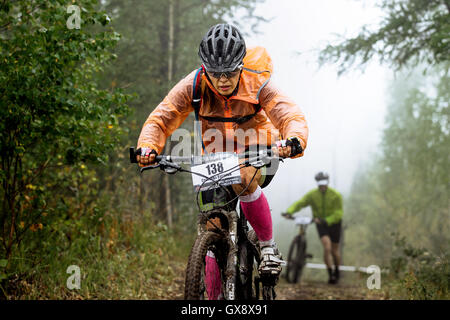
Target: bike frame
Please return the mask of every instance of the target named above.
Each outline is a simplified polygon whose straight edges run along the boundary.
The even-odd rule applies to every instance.
[[[303,224],[299,224],[299,235],[306,235],[306,230],[308,226],[309,225]]]

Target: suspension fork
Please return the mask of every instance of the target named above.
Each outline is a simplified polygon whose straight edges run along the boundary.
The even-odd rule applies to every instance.
[[[299,235],[305,235],[306,233],[306,227],[304,225],[300,225],[299,230]]]
[[[229,224],[229,230],[228,239],[229,249],[227,259],[227,263],[225,273],[226,280],[225,287],[225,297],[229,300],[236,300],[236,285],[237,269],[238,247],[238,217],[236,211],[232,211],[226,214],[228,218]]]

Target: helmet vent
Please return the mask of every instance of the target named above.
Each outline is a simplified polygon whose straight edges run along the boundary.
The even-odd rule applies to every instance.
[[[208,47],[208,50],[211,54],[213,51],[213,47],[212,40],[209,40],[207,43]]]
[[[215,72],[226,72],[231,71],[241,64],[246,53],[246,47],[245,42],[241,34],[237,28],[228,24],[217,24],[210,28],[205,35],[200,45],[198,54],[202,62],[208,70]]]
[[[216,50],[218,51],[216,51],[218,54],[218,56],[221,56],[220,52],[221,54],[223,51],[223,39],[222,41],[221,39],[217,41],[217,46]]]
[[[227,50],[226,54],[227,56],[231,54],[233,49],[234,49],[235,43],[236,42],[232,39],[231,39],[229,44]]]

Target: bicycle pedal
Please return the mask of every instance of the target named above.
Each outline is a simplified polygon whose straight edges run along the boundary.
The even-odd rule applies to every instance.
[[[277,265],[267,265],[263,267],[258,268],[260,269],[258,270],[261,277],[269,275],[269,276],[273,276],[274,275],[278,276],[280,275],[282,270],[281,266]]]

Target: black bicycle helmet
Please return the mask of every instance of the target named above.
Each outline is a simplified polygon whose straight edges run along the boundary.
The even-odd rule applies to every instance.
[[[228,24],[217,24],[210,28],[203,38],[200,44],[198,54],[207,71],[212,72],[229,72],[234,70],[241,64],[246,52],[246,47],[245,42],[241,34],[237,28]]]
[[[316,181],[325,180],[329,180],[329,176],[328,173],[324,172],[319,172],[315,175],[315,179]]]

